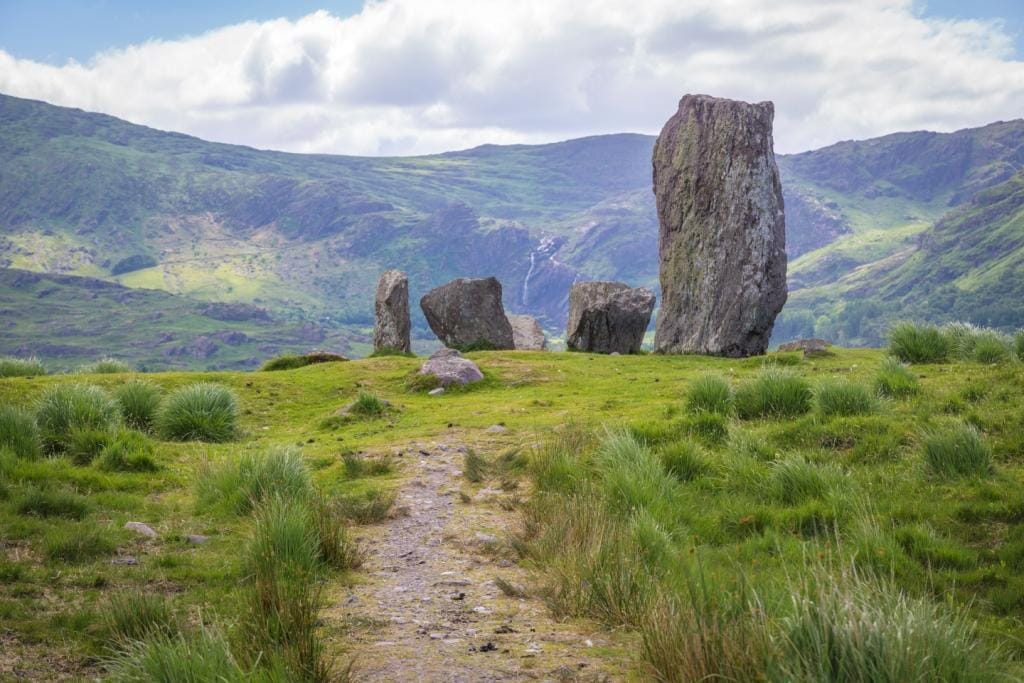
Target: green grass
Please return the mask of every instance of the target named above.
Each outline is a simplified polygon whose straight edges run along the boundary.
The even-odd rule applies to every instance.
[[[169,683],[211,681],[226,683],[268,682],[276,680],[282,683],[287,679],[282,675],[276,678],[247,670],[240,665],[232,652],[227,639],[216,631],[204,629],[198,634],[150,634],[147,638],[129,642],[126,647],[105,661],[105,667],[110,673],[110,679],[119,683]]]
[[[109,531],[95,523],[84,521],[72,526],[53,528],[46,532],[42,540],[42,548],[45,558],[52,563],[76,564],[88,562],[101,557],[108,556],[115,550],[116,544]]]
[[[0,449],[8,449],[19,458],[33,459],[39,457],[41,450],[41,440],[34,416],[27,411],[13,406],[0,406]]]
[[[114,396],[119,406],[122,417],[126,425],[133,429],[146,432],[152,431],[161,405],[162,397],[160,389],[151,382],[143,380],[132,380],[118,387],[114,392]]]
[[[240,457],[226,459],[216,463],[202,462],[196,477],[196,501],[199,508],[205,510],[225,510],[235,514],[247,513],[261,503],[275,497],[303,501],[309,499],[313,493],[313,486],[309,470],[300,455],[295,450],[286,448],[273,448],[264,452],[244,454]]]
[[[963,476],[985,476],[991,473],[993,467],[991,449],[976,428],[970,425],[959,425],[953,427],[934,429],[927,432],[923,439],[923,451],[924,461],[929,471],[938,477]]]
[[[135,371],[130,365],[122,361],[111,358],[104,358],[94,362],[80,366],[76,371],[80,374],[106,374],[129,373]]]
[[[5,377],[30,377],[48,374],[42,362],[35,358],[22,358],[7,356],[0,356],[0,378]]]
[[[809,412],[812,406],[812,393],[809,383],[802,377],[790,371],[770,368],[762,371],[756,379],[750,380],[740,385],[736,392],[735,401],[737,415],[742,419],[793,417]]]
[[[877,393],[885,397],[902,399],[918,394],[920,390],[920,384],[918,378],[909,367],[893,356],[885,356],[874,379],[874,385]]]
[[[671,443],[660,448],[657,454],[666,473],[678,480],[685,482],[697,479],[709,472],[710,466],[707,458],[696,445],[688,441],[680,441]]]
[[[119,423],[119,411],[116,404],[105,390],[95,385],[73,384],[57,384],[50,386],[44,391],[37,404],[36,417],[44,449],[51,453],[61,453],[77,443],[80,448],[88,433],[105,432]]]
[[[946,334],[938,327],[931,325],[902,322],[893,326],[889,333],[889,343],[888,350],[890,354],[901,361],[909,363],[939,363],[947,361],[954,350],[954,342],[950,335]]]
[[[169,395],[162,404],[157,419],[157,432],[165,439],[177,441],[189,441],[222,442],[234,440],[238,435],[238,401],[234,392],[226,387],[211,383],[198,383],[179,389]]]
[[[78,494],[67,491],[42,489],[35,486],[29,486],[15,499],[13,504],[15,512],[21,515],[41,517],[41,518],[60,517],[75,520],[81,520],[87,516],[90,506],[86,498]]]
[[[724,415],[730,415],[733,409],[734,397],[733,391],[729,383],[721,377],[708,375],[700,378],[689,387],[686,398],[687,409],[691,412],[709,412]]]
[[[388,411],[388,404],[374,394],[360,390],[355,401],[348,408],[348,414],[359,417],[369,419],[381,417]]]
[[[110,431],[95,429],[86,428],[72,430],[68,438],[65,453],[70,460],[78,465],[89,465],[107,448],[113,437]]]
[[[831,380],[819,383],[815,391],[815,401],[820,414],[827,417],[866,415],[878,412],[880,408],[878,399],[867,386],[856,382]]]
[[[121,645],[125,645],[157,636],[175,636],[182,630],[182,626],[170,602],[165,596],[138,591],[113,594],[104,612],[104,622],[111,641]]]
[[[159,467],[154,457],[154,447],[150,440],[143,434],[134,431],[122,430],[114,435],[101,451],[95,464],[101,470],[112,472],[155,472]]]
[[[319,363],[347,361],[348,359],[337,354],[322,352],[317,352],[298,355],[291,354],[279,356],[267,361],[261,366],[260,370],[265,371],[276,371],[296,369]]]

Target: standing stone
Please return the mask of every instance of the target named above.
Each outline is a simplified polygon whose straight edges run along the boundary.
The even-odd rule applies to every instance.
[[[655,295],[651,290],[643,288],[632,289],[624,283],[601,281],[578,282],[572,286],[569,298],[569,315],[567,327],[567,345],[570,350],[604,353],[619,353],[630,354],[639,352],[655,302]]]
[[[514,346],[516,350],[544,350],[546,346],[546,339],[543,330],[537,320],[531,316],[509,314],[507,317],[513,330]]]
[[[771,101],[754,104],[699,95],[687,95],[681,99],[677,113],[667,121],[656,142],[653,154],[653,177],[659,223],[660,278],[662,295],[655,340],[656,351],[667,353],[695,353],[739,357],[765,353],[774,321],[787,299],[785,233],[782,191],[773,151],[772,127],[774,111]]]
[[[421,298],[420,304],[429,326],[437,336],[447,347],[461,349],[514,349],[514,340],[512,328],[505,314],[502,302],[502,286],[495,277],[474,279],[459,278],[432,290]]]
[[[411,353],[408,277],[402,272],[392,269],[384,272],[381,276],[377,287],[375,301],[374,351],[396,351],[404,353]]]

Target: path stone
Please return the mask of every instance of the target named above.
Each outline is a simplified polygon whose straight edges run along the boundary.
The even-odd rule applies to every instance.
[[[659,220],[660,281],[662,294],[654,346],[661,353],[693,353],[740,357],[765,353],[775,319],[787,299],[785,233],[782,190],[774,155],[772,129],[774,110],[771,101],[755,104],[700,95],[687,95],[680,101],[677,112],[667,121],[654,146],[653,161],[654,192]]]

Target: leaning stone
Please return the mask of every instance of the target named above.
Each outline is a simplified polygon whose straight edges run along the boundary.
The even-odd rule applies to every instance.
[[[374,351],[397,351],[403,353],[411,353],[408,277],[403,272],[391,269],[384,272],[381,276],[377,287],[375,301]]]
[[[440,340],[449,348],[468,349],[514,349],[514,340],[512,328],[505,314],[502,302],[502,286],[495,277],[472,279],[460,278],[432,290],[422,297],[420,304],[429,325]]]
[[[570,292],[569,301],[570,305],[567,329],[567,345],[570,350],[604,353],[636,353],[640,350],[655,302],[655,294],[646,288],[633,289],[621,282],[592,281],[575,283]]]
[[[544,350],[546,346],[546,339],[543,330],[537,320],[531,316],[509,314],[507,317],[513,331],[514,344],[515,350]]]
[[[463,357],[457,350],[445,348],[434,353],[420,368],[419,374],[435,376],[441,388],[455,384],[463,385],[482,380],[484,376],[477,365],[472,361]]]
[[[150,538],[154,538],[158,536],[157,532],[147,525],[140,522],[129,521],[122,527],[126,530],[133,531],[143,536]]]
[[[686,95],[660,133],[653,151],[654,192],[659,220],[660,279],[662,295],[654,346],[661,353],[693,353],[740,357],[765,353],[774,323],[787,298],[785,231],[782,190],[773,150],[772,128],[774,111],[771,101],[754,104],[699,95]]]

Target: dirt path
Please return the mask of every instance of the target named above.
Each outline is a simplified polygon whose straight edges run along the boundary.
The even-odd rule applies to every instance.
[[[529,583],[525,571],[503,556],[501,541],[515,522],[515,513],[506,509],[516,493],[486,487],[478,490],[468,504],[460,499],[463,447],[453,443],[414,445],[403,450],[404,472],[410,476],[401,489],[396,506],[400,514],[386,524],[365,529],[360,541],[370,551],[364,569],[367,580],[336,596],[324,617],[346,630],[341,646],[354,660],[353,681],[611,681],[626,680],[624,642],[589,623],[554,621],[540,599],[508,596],[495,583],[496,577],[520,587]]]

